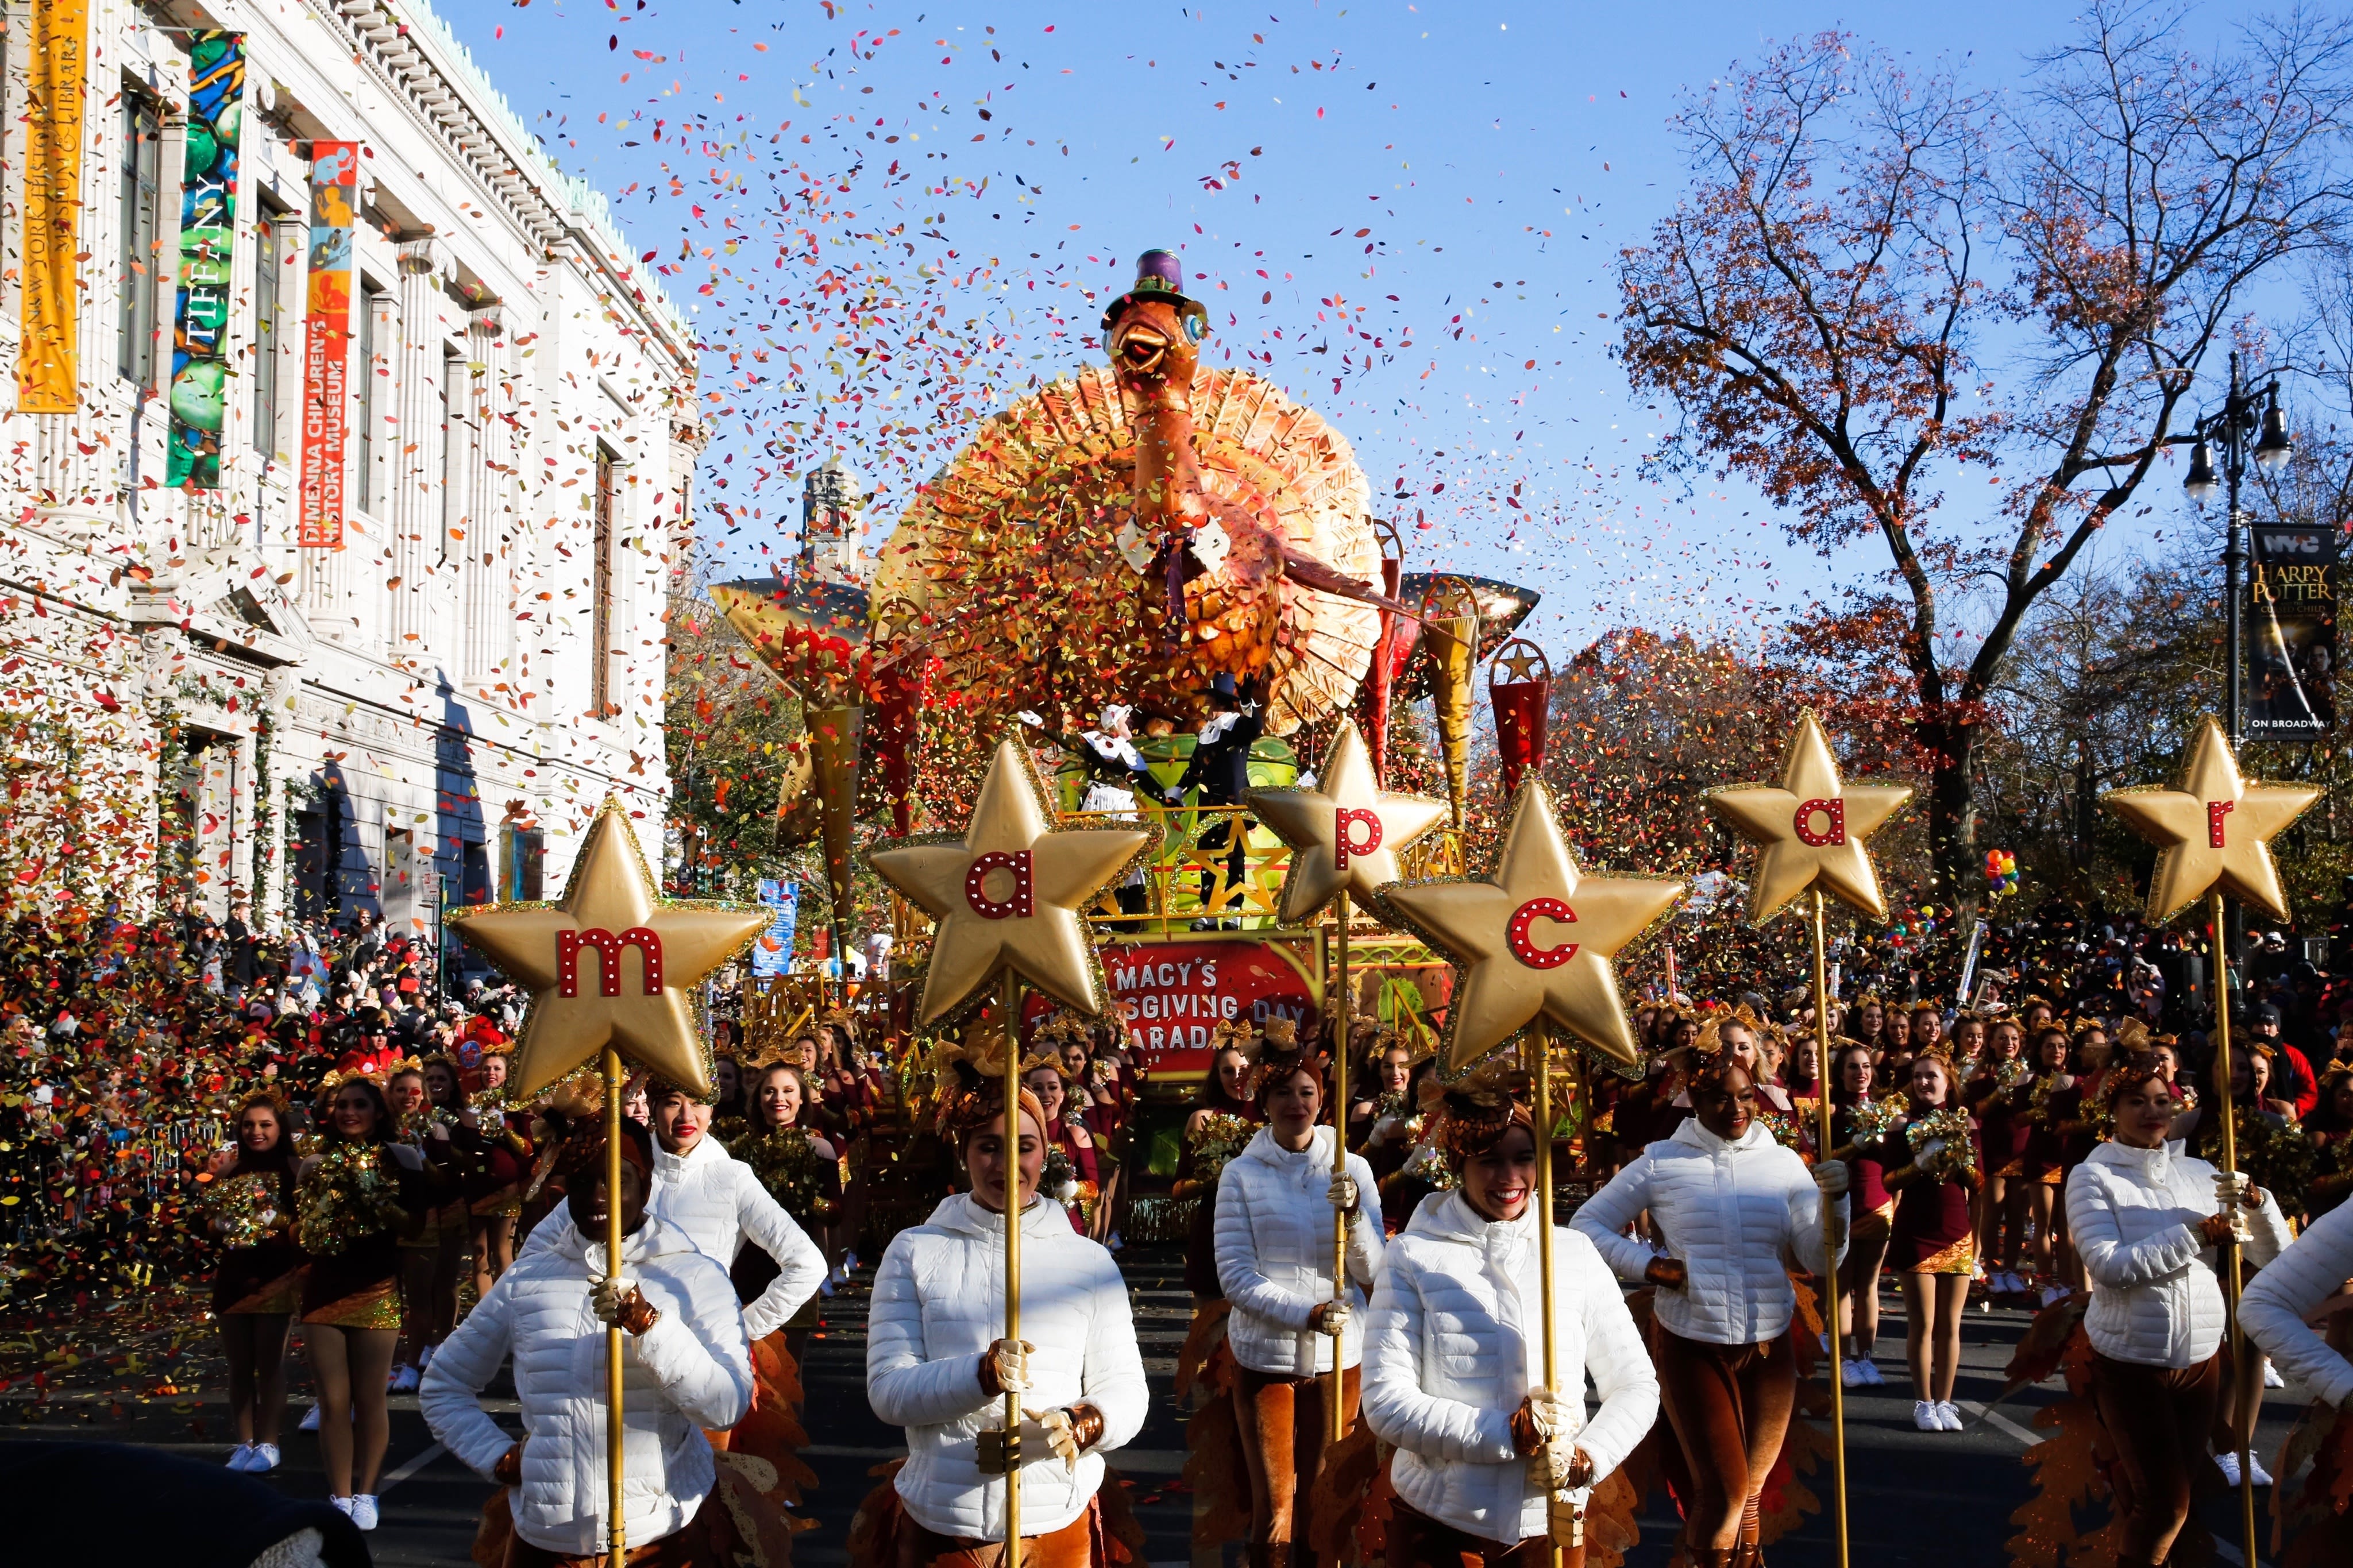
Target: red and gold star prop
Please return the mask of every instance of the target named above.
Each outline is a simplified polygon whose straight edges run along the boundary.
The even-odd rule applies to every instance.
[[[1907,786],[1844,784],[1819,719],[1807,710],[1785,746],[1779,783],[1728,785],[1706,792],[1706,805],[1720,822],[1761,849],[1750,891],[1749,920],[1760,925],[1799,896],[1817,889],[1875,920],[1884,920],[1888,911],[1864,841],[1915,793]]]
[[[522,1100],[596,1058],[608,1043],[638,1065],[701,1096],[712,1093],[708,1060],[687,994],[695,983],[744,949],[770,919],[766,911],[736,904],[662,899],[621,802],[608,795],[596,813],[560,902],[520,902],[451,910],[446,917],[458,931],[511,978],[533,992],[528,1019],[512,1064],[512,1095]]]
[[[1559,827],[1547,791],[1532,778],[1518,792],[1495,872],[1486,879],[1445,879],[1392,883],[1378,897],[1388,919],[1447,953],[1461,972],[1448,1016],[1445,1058],[1449,1072],[1459,1072],[1541,1016],[1620,1062],[1634,1062],[1639,1052],[1624,1011],[1613,963],[1616,954],[1669,910],[1684,889],[1678,880],[1589,877],[1580,868]]]
[[[997,747],[963,835],[931,835],[890,841],[870,849],[867,858],[880,876],[934,918],[936,923],[919,1019],[925,1026],[977,998],[993,977],[1008,968],[1060,1002],[1090,1016],[1102,1013],[1106,989],[1082,911],[1152,848],[1158,834],[1146,828],[1059,829],[1026,747],[1009,736]]]
[[[1250,790],[1247,802],[1259,819],[1293,851],[1279,902],[1279,920],[1293,925],[1313,916],[1344,890],[1369,902],[1383,885],[1398,879],[1398,853],[1435,829],[1449,813],[1448,804],[1430,797],[1382,790],[1359,731],[1352,720],[1342,721],[1327,752],[1316,787]]]
[[[2182,770],[2171,786],[2126,788],[2103,795],[2101,801],[2136,833],[2160,848],[2149,886],[2147,912],[2151,922],[2162,923],[2218,889],[2284,921],[2291,916],[2269,845],[2274,837],[2323,795],[2321,787],[2245,779],[2221,727],[2211,717],[2205,719]]]

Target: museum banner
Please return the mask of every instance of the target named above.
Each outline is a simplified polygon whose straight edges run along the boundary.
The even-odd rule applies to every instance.
[[[192,35],[185,154],[166,482],[174,487],[218,489],[230,372],[227,336],[234,266],[238,151],[246,68],[243,34],[204,29]]]
[[[302,447],[299,480],[298,546],[340,550],[343,544],[349,406],[348,367],[354,278],[353,236],[359,195],[360,144],[347,142],[317,142],[311,145],[311,212],[303,378]]]
[[[2246,624],[2245,733],[2250,741],[2321,741],[2334,729],[2336,640],[2335,577],[2340,552],[2336,527],[2265,524],[2250,528],[2253,571]]]
[[[79,239],[89,0],[34,0],[27,75],[20,341],[17,366],[17,409],[28,413],[74,413],[79,405],[78,315]]]

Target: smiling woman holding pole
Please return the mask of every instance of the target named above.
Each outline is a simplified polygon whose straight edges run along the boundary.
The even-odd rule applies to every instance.
[[[1326,1094],[1322,1060],[1302,1050],[1289,1020],[1269,1019],[1253,1089],[1267,1122],[1225,1170],[1217,1197],[1216,1249],[1220,1283],[1231,1306],[1227,1340],[1238,1366],[1232,1401],[1250,1490],[1250,1563],[1279,1568],[1294,1561],[1293,1542],[1307,1537],[1293,1508],[1312,1488],[1325,1447],[1336,1436],[1327,1422],[1323,1379],[1341,1368],[1343,1427],[1355,1420],[1363,1332],[1358,1316],[1382,1265],[1383,1239],[1371,1169],[1361,1156],[1347,1155],[1348,1176],[1332,1176],[1334,1130],[1319,1123]],[[1326,1231],[1335,1213],[1345,1216],[1347,1293],[1335,1300]]]
[[[1501,1072],[1467,1079],[1446,1096],[1433,1132],[1461,1175],[1461,1188],[1427,1197],[1391,1249],[1368,1319],[1365,1415],[1376,1435],[1397,1448],[1390,1477],[1398,1494],[1388,1532],[1390,1563],[1448,1563],[1472,1560],[1541,1568],[1555,1537],[1552,1455],[1558,1454],[1561,1484],[1582,1491],[1616,1469],[1656,1419],[1659,1384],[1620,1291],[1590,1240],[1556,1226],[1549,1293],[1540,1268],[1537,1147],[1530,1110],[1504,1094]],[[1543,1300],[1552,1303],[1554,1382],[1543,1379]],[[1582,1394],[1589,1371],[1601,1403],[1588,1420]],[[1564,1568],[1581,1568],[1582,1543],[1564,1549]]]
[[[1107,1250],[1072,1231],[1060,1206],[1036,1194],[1044,1159],[1045,1112],[1027,1089],[1017,1089],[1018,1150],[1008,1155],[1004,1077],[992,1060],[985,1076],[970,1059],[955,1058],[940,1111],[938,1131],[961,1160],[968,1189],[942,1202],[925,1223],[892,1238],[876,1275],[869,1330],[866,1393],[878,1418],[905,1427],[909,1457],[864,1510],[873,1522],[871,1563],[882,1568],[960,1564],[1008,1540],[1008,1484],[985,1450],[1003,1444],[1003,1411],[1009,1394],[1020,1413],[1017,1452],[1020,1562],[1046,1568],[1086,1568],[1121,1528],[1124,1500],[1105,1481],[1103,1453],[1128,1441],[1143,1425],[1149,1397],[1124,1285]],[[1006,1185],[1013,1178],[1020,1217],[1021,1339],[1006,1338]]]

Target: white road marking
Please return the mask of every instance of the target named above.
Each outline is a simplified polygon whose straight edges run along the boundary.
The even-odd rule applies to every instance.
[[[378,1497],[382,1497],[448,1452],[444,1445],[437,1441],[382,1479],[379,1483]]]
[[[2004,1432],[2027,1447],[2037,1446],[2050,1435],[2037,1432],[2018,1424],[2000,1413],[1972,1401],[1957,1401],[1957,1407],[1971,1415],[1981,1418],[1986,1424]]]

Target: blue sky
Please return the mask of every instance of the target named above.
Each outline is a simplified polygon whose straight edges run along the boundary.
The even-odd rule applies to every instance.
[[[1785,540],[1767,506],[1738,488],[1660,486],[1636,468],[1668,414],[1631,401],[1613,362],[1616,253],[1673,205],[1685,176],[1666,123],[1678,97],[1778,39],[1841,26],[1926,68],[1946,56],[1982,86],[2015,85],[2026,54],[2066,35],[2065,12],[2001,0],[1952,6],[1478,5],[1379,2],[1234,5],[823,5],[820,0],[545,0],[460,6],[444,0],[448,21],[563,163],[614,194],[631,243],[672,270],[662,280],[714,344],[706,536],[731,565],[752,567],[792,544],[799,474],[838,445],[881,492],[885,521],[987,400],[1090,359],[1099,296],[1124,286],[1141,248],[1178,246],[1213,312],[1211,356],[1245,354],[1352,438],[1381,506],[1406,519],[1410,568],[1451,567],[1526,582],[1547,595],[1535,629],[1558,658],[1610,624],[1702,624],[1745,635],[1793,602],[1877,574],[1883,559],[1868,544],[1827,562]],[[2181,521],[2168,483],[2156,512],[2105,542],[2111,557]],[[823,390],[856,381],[871,395],[848,411]],[[809,221],[819,184],[837,222]],[[813,280],[829,268],[849,292],[819,292]],[[778,268],[778,235],[807,240]],[[817,374],[868,347],[875,362]],[[2191,29],[2211,37],[2227,18],[2200,14]]]

